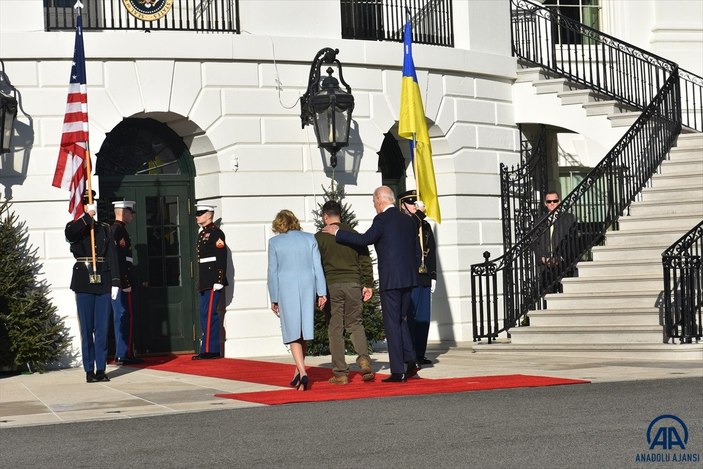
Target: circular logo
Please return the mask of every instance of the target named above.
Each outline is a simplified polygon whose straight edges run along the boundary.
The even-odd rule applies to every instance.
[[[166,15],[170,10],[173,4],[173,0],[122,0],[123,4],[131,15],[143,21],[154,21],[159,19]]]

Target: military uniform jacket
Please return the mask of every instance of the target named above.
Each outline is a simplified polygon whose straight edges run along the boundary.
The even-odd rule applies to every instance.
[[[422,211],[417,211],[413,216],[416,221],[418,229],[418,245],[420,234],[422,237],[422,247],[424,251],[424,260],[427,273],[419,274],[419,281],[418,285],[427,287],[431,286],[431,280],[436,280],[437,276],[436,269],[436,244],[432,229],[428,221],[425,219],[426,215]],[[418,256],[418,267],[422,260],[421,255]]]
[[[197,254],[199,265],[199,291],[212,289],[213,284],[218,283],[224,285],[228,285],[226,274],[227,260],[227,251],[224,233],[213,223],[211,223],[201,229],[198,237],[197,246]]]
[[[119,265],[119,273],[121,284],[121,288],[124,289],[132,287],[134,281],[132,268],[133,262],[133,257],[131,241],[124,222],[116,220],[111,227],[112,234],[116,247]]]
[[[77,293],[87,293],[99,295],[109,293],[113,286],[120,287],[119,270],[119,264],[116,248],[109,225],[97,221],[93,222],[92,218],[87,212],[82,217],[67,224],[65,228],[65,236],[70,245],[70,249],[76,261],[73,267],[70,289]],[[96,273],[101,275],[101,282],[94,284],[89,283],[89,273],[93,271],[92,259],[91,238],[90,233],[92,225],[95,235]]]

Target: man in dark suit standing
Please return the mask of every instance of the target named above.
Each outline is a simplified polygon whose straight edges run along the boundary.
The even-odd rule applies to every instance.
[[[542,294],[562,292],[562,284],[558,279],[562,276],[569,277],[574,276],[575,270],[569,266],[574,259],[575,245],[577,240],[576,233],[576,221],[573,214],[566,212],[562,213],[556,212],[561,200],[557,191],[550,191],[545,194],[544,202],[547,212],[545,217],[552,217],[553,220],[548,229],[537,241],[537,263],[541,276]]]
[[[413,287],[418,284],[418,272],[416,262],[416,228],[413,219],[400,212],[395,205],[395,197],[392,190],[386,186],[381,186],[374,191],[373,202],[377,215],[374,219],[371,227],[363,234],[340,230],[336,225],[327,225],[322,231],[335,236],[337,242],[358,246],[374,245],[378,259],[379,285],[383,319],[389,355],[391,374],[384,382],[402,382],[416,375],[420,368],[417,362],[408,326],[407,319],[411,306],[411,294]]]

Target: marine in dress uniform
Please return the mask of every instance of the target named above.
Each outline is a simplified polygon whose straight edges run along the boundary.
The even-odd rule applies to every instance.
[[[132,268],[133,264],[133,256],[131,240],[126,227],[132,221],[135,211],[134,209],[136,202],[132,201],[117,201],[113,203],[115,214],[115,221],[110,228],[116,245],[119,262],[120,290],[116,299],[112,300],[113,322],[115,337],[115,364],[136,364],[144,361],[133,356],[133,334],[134,316],[133,287],[134,281]]]
[[[65,228],[65,236],[70,245],[70,250],[76,260],[72,270],[72,277],[70,287],[76,294],[76,298],[81,337],[82,361],[88,383],[110,380],[105,372],[107,362],[110,309],[110,300],[117,298],[120,284],[117,253],[109,225],[96,220],[97,210],[96,203],[88,204],[87,193],[83,200],[85,213],[79,218],[68,223]],[[95,255],[96,263],[93,267],[91,230],[94,234]]]
[[[213,222],[215,206],[199,204],[196,207],[196,221],[201,227],[196,246],[199,267],[198,271],[199,275],[198,287],[200,300],[200,321],[202,333],[200,344],[200,353],[191,358],[195,360],[211,359],[220,358],[220,319],[217,309],[217,305],[224,288],[228,284],[226,275],[227,261],[227,251],[224,232]]]
[[[403,211],[413,217],[416,222],[421,250],[418,250],[418,285],[412,291],[412,314],[408,316],[408,321],[418,362],[422,365],[427,365],[433,363],[425,356],[430,325],[431,309],[431,294],[435,291],[436,281],[436,244],[432,229],[423,210],[424,203],[418,200],[416,190],[409,190],[399,196],[400,207]]]

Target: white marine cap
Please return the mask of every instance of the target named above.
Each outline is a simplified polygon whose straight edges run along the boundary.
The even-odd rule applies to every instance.
[[[202,211],[213,212],[215,211],[216,206],[207,204],[196,204],[195,209],[196,207],[196,212]]]
[[[116,201],[112,202],[113,205],[115,209],[128,209],[132,211],[133,212],[135,212],[134,207],[136,205],[136,201],[130,201],[124,200],[122,201]]]

